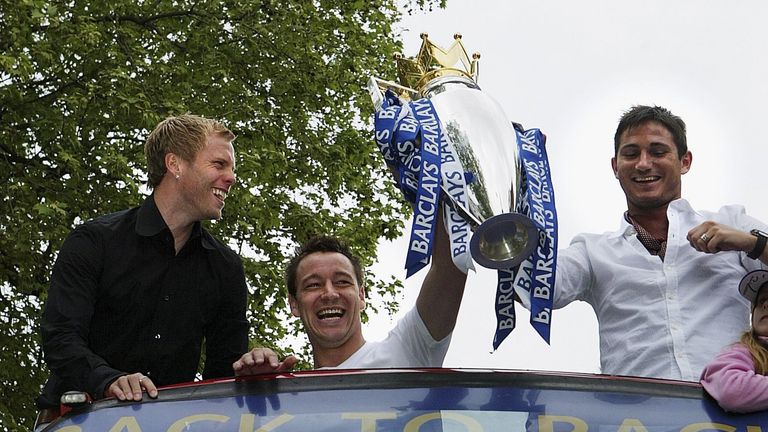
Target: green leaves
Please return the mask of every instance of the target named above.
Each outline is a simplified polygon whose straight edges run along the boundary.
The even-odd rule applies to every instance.
[[[42,203],[35,204],[33,208],[39,215],[44,216],[51,216],[55,214],[66,215],[67,213],[65,209],[67,207],[66,203],[51,202],[46,204]]]
[[[364,88],[369,75],[394,77],[391,55],[400,49],[390,27],[399,17],[394,0],[352,1],[291,1],[195,0],[140,2],[126,0],[61,2],[24,0],[0,3],[0,183],[0,283],[1,387],[11,390],[1,393],[0,430],[30,429],[34,411],[32,402],[46,376],[36,328],[56,253],[73,225],[95,216],[137,205],[142,201],[141,185],[145,181],[143,143],[149,131],[166,116],[188,112],[223,120],[239,136],[235,142],[238,182],[228,199],[222,220],[208,225],[215,234],[242,253],[250,290],[253,343],[289,349],[288,335],[299,333],[284,300],[282,269],[295,244],[316,233],[337,234],[347,239],[369,264],[373,260],[378,239],[398,236],[407,207],[400,201],[372,140],[371,104]],[[391,310],[400,283],[372,278],[368,282],[371,306]]]

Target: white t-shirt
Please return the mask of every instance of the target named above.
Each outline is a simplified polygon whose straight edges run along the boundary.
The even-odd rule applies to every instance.
[[[689,230],[708,219],[745,231],[755,228],[766,230],[766,225],[746,215],[743,206],[724,206],[717,213],[693,210],[687,201],[680,199],[670,203],[667,212],[669,223],[665,260],[652,256],[640,242],[633,227],[622,218],[620,231],[601,234],[581,234],[575,237],[568,248],[559,251],[556,272],[554,307],[560,308],[575,300],[584,300],[594,308],[598,320],[602,373],[609,374],[653,377],[697,382],[704,367],[723,347],[734,342],[749,325],[750,305],[738,292],[739,281],[747,272],[761,267],[761,262],[748,258],[744,252],[722,252],[711,254],[696,251],[685,238]]]
[[[335,368],[395,368],[418,367],[441,367],[450,343],[451,334],[439,341],[434,341],[415,307],[400,320],[383,341],[367,342],[351,356]]]

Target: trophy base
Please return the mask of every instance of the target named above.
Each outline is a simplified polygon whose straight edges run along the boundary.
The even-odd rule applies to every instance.
[[[510,269],[517,266],[532,254],[538,242],[538,231],[531,219],[519,213],[504,213],[489,218],[476,228],[470,242],[470,251],[473,259],[481,266],[493,269]]]

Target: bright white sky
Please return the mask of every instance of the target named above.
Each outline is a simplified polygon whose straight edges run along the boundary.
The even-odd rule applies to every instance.
[[[756,218],[768,221],[768,196],[764,189],[768,160],[765,131],[768,118],[768,3],[761,0],[650,0],[639,2],[612,0],[449,0],[446,9],[406,16],[401,25],[406,57],[416,55],[421,42],[419,34],[426,31],[432,40],[447,49],[455,32],[461,33],[467,51],[481,53],[479,85],[502,105],[509,119],[530,128],[539,127],[548,137],[548,150],[559,217],[560,245],[565,248],[576,233],[615,231],[627,203],[610,167],[616,123],[624,110],[635,104],[655,104],[667,107],[687,122],[689,146],[694,156],[691,171],[683,177],[683,194],[695,208],[715,210],[725,204],[741,204]],[[493,303],[496,273],[478,266],[478,272],[470,275],[452,344],[445,364],[449,367],[464,367],[599,372],[597,325],[592,308],[580,302],[554,312],[550,347],[530,328],[527,312],[518,306],[518,327],[495,354],[490,352],[495,322]],[[379,275],[391,274],[404,279],[405,238],[380,246],[380,263],[372,268]],[[374,317],[365,332],[368,339],[382,339],[397,317]],[[407,280],[400,315],[413,305],[425,270]]]

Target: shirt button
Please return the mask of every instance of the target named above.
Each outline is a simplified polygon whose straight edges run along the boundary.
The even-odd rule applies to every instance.
[[[168,301],[170,300],[170,296],[169,295],[165,295],[163,298],[164,301]]]
[[[157,334],[153,337],[157,340],[161,339],[161,335],[159,334]]]

